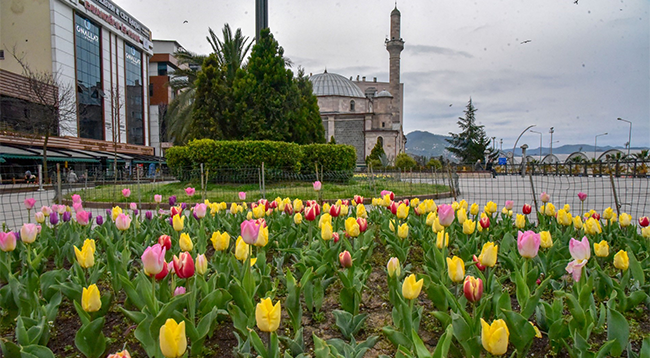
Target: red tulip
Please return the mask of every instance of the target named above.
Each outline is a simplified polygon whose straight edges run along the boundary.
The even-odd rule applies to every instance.
[[[179,278],[188,278],[193,276],[195,271],[195,267],[193,259],[189,252],[182,252],[178,258],[175,254],[173,257],[173,261],[174,271]]]
[[[523,214],[527,215],[531,213],[532,212],[532,208],[531,205],[525,203],[522,210]]]
[[[346,250],[339,254],[339,258],[341,266],[344,268],[348,268],[352,267],[352,261],[351,254]]]
[[[333,240],[336,245],[340,239],[340,237],[338,232],[333,232],[335,233],[332,233]]]
[[[364,197],[357,195],[355,195],[353,200],[357,205],[359,204],[363,204],[364,202]]]
[[[475,302],[479,301],[482,295],[483,291],[483,283],[480,278],[476,278],[472,276],[467,276],[464,281],[463,288],[464,294],[468,301]]]
[[[392,214],[395,215],[397,214],[398,205],[399,204],[393,201],[388,208],[389,208]]]
[[[486,267],[485,266],[481,264],[476,255],[473,255],[473,260],[476,264],[476,266],[480,271],[484,271]]]
[[[364,232],[366,231],[368,227],[368,223],[366,219],[364,218],[357,218],[357,224],[358,222],[360,232]]]
[[[259,205],[264,205],[265,209],[265,211],[268,210],[268,200],[266,199],[260,199],[258,202]]]
[[[168,251],[170,251],[172,243],[171,242],[171,237],[168,235],[161,235],[158,239],[158,243]]]
[[[291,203],[287,203],[285,206],[284,211],[287,215],[293,215],[294,213],[293,207]]]
[[[264,218],[260,218],[254,221],[261,227],[267,227],[267,224]]]
[[[170,209],[170,213],[172,218],[173,217],[176,215],[180,215],[182,212],[182,207],[177,207],[173,206]]]
[[[403,203],[407,206],[410,206],[410,202],[409,199],[405,199],[404,201],[403,199]]]
[[[329,214],[333,217],[337,217],[340,215],[341,211],[341,206],[335,205],[334,205],[330,207]]]
[[[392,191],[383,190],[380,194],[382,198],[386,196],[387,195],[389,195],[390,200],[394,200],[395,195],[394,194]]]
[[[319,214],[320,212],[320,207],[317,203],[316,205],[312,205],[307,208],[306,209],[304,218],[309,221],[314,221]]]
[[[269,202],[267,207],[270,209],[274,209],[277,208],[277,203],[276,201],[273,201]]]
[[[481,218],[479,222],[480,222],[480,224],[483,229],[486,229],[490,227],[490,221],[489,217],[485,216]]]
[[[342,200],[341,203],[343,205],[349,206],[350,202],[350,200],[346,199],[344,200]]]
[[[592,213],[592,217],[596,220],[599,221],[601,217],[599,213],[595,213],[593,215]]]
[[[646,226],[650,225],[650,218],[649,218],[646,216],[642,217],[641,216],[638,220],[640,226],[643,227],[648,227]]]
[[[169,272],[169,267],[168,263],[165,263],[163,267],[161,272],[156,275],[155,274],[155,279],[159,281],[165,278]]]

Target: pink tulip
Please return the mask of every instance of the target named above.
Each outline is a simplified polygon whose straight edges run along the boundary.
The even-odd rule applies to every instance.
[[[259,233],[260,225],[253,220],[246,220],[241,223],[241,236],[244,242],[250,245],[254,245],[256,243]]]
[[[21,239],[24,243],[32,243],[34,242],[39,231],[38,229],[38,225],[29,223],[25,223],[22,227],[20,231],[20,235]]]
[[[200,219],[205,217],[206,215],[207,209],[207,205],[203,203],[199,203],[201,204],[197,204],[194,208],[194,214]]]
[[[541,201],[544,203],[546,203],[550,201],[550,195],[545,192],[543,192],[540,196]]]
[[[56,211],[59,215],[61,215],[66,212],[66,206],[64,205],[58,205],[54,204],[56,205],[52,205],[52,209]]]
[[[182,286],[178,286],[174,291],[173,296],[176,296],[181,295],[186,293],[186,291],[185,287]]]
[[[31,210],[34,206],[36,202],[37,201],[33,198],[29,198],[24,200],[24,205],[27,210]]]
[[[540,235],[532,231],[528,231],[524,232],[519,231],[517,241],[518,251],[522,257],[531,259],[537,256],[541,241]]]
[[[588,239],[585,235],[580,242],[571,237],[569,244],[569,250],[574,260],[581,261],[587,261],[590,257],[590,244]]]
[[[131,193],[130,189],[126,188],[125,187],[122,191],[122,195],[126,198],[128,198],[131,194]]]
[[[395,196],[393,192],[392,191],[384,190],[380,192],[381,198],[386,197],[384,196],[389,195],[389,198],[392,200],[394,200],[394,196]]]
[[[43,223],[45,219],[45,217],[43,213],[39,211],[40,212],[36,212],[34,215],[35,220],[39,223]]]
[[[587,196],[587,194],[582,192],[579,192],[578,195],[580,201],[584,202],[586,200]]]
[[[148,247],[144,252],[141,257],[144,271],[146,275],[150,276],[154,276],[160,273],[165,265],[165,257],[166,249],[159,244],[157,244]]]
[[[78,212],[83,210],[83,207],[81,203],[79,202],[77,203],[73,203],[73,211],[74,209],[75,213],[79,213]]]
[[[43,215],[47,217],[48,216],[52,213],[53,210],[49,207],[48,206],[43,206],[41,209],[41,213],[42,211]]]
[[[508,210],[512,210],[514,206],[514,201],[511,200],[507,200],[505,203],[505,208]]]
[[[0,232],[0,250],[7,252],[13,251],[16,247],[16,238],[13,232]]]
[[[133,210],[137,210],[137,204],[135,202],[131,202],[133,203],[130,203],[130,209]]]
[[[85,226],[89,224],[90,218],[90,213],[86,211],[81,210],[76,213],[76,220],[80,225]]]
[[[587,260],[577,261],[579,260],[573,260],[567,264],[566,269],[567,273],[572,274],[574,281],[578,282],[580,280],[582,273],[582,267],[586,266]]]
[[[339,254],[339,259],[340,263],[343,268],[348,268],[352,267],[352,261],[353,261],[350,253],[346,250]]]
[[[316,181],[313,183],[313,187],[315,191],[320,191],[322,186],[321,182],[320,181]]]
[[[162,199],[162,195],[158,194],[154,195],[154,201],[157,203],[161,203]]]
[[[131,219],[129,216],[122,213],[123,214],[119,214],[115,221],[116,227],[120,230],[125,231],[129,229],[131,221]]]
[[[243,201],[246,200],[246,192],[239,192],[238,194],[239,200]]]
[[[195,194],[195,188],[189,187],[185,189],[186,194],[191,197],[192,196]]]
[[[450,226],[454,220],[455,214],[453,207],[450,205],[443,204],[438,206],[438,216],[440,224],[446,227]]]
[[[73,203],[77,203],[81,204],[82,202],[80,195],[76,194],[75,194],[73,195],[72,196],[72,201]]]

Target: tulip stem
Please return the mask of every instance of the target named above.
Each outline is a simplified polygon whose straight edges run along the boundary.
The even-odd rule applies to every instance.
[[[158,311],[158,301],[156,297],[156,280],[155,275],[151,275],[152,289],[152,296],[153,304],[156,314]]]

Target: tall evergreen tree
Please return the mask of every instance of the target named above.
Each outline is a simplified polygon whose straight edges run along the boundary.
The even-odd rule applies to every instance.
[[[491,159],[495,154],[490,147],[491,141],[486,134],[483,125],[477,125],[474,113],[478,110],[473,106],[471,97],[465,111],[465,117],[460,117],[457,123],[461,129],[461,133],[454,133],[450,132],[451,139],[445,139],[451,145],[445,148],[450,152],[456,156],[462,163],[474,163],[479,160],[484,161],[486,149],[489,153],[488,155]]]

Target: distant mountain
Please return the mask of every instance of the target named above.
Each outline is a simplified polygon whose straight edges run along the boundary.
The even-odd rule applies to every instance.
[[[438,135],[425,131],[413,131],[406,135],[407,140],[406,145],[406,153],[408,154],[422,156],[429,158],[442,156],[447,158],[452,155],[445,149],[449,144],[445,139],[452,138],[449,136]]]

